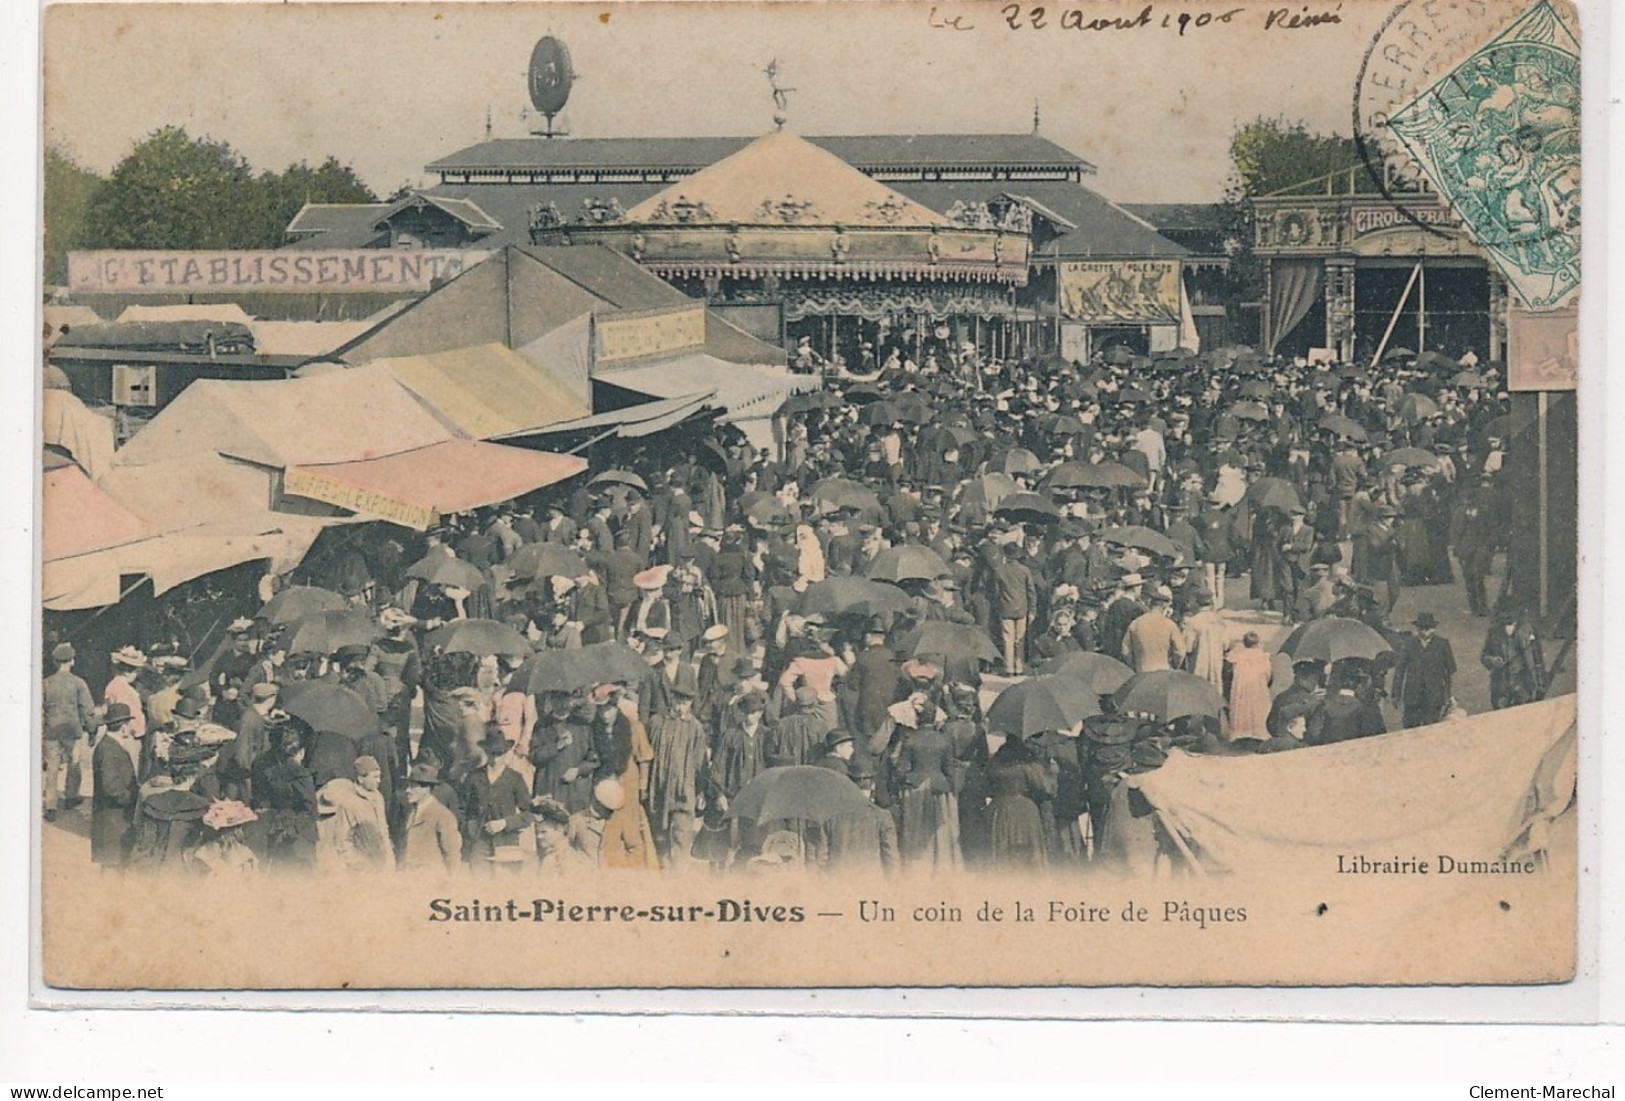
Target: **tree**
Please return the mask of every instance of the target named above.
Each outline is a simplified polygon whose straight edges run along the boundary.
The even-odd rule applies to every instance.
[[[341,164],[336,157],[330,156],[315,168],[304,162],[290,166],[280,175],[266,173],[260,178],[264,191],[263,219],[259,233],[267,243],[264,247],[275,247],[283,244],[286,227],[306,203],[360,204],[378,202],[377,197],[360,179],[350,166]]]
[[[130,249],[222,249],[264,247],[263,235],[251,214],[261,207],[256,180],[246,160],[228,145],[205,138],[193,139],[182,128],[170,126],[156,131],[138,144],[116,167],[87,210],[86,239],[90,247]]]
[[[193,139],[180,127],[164,127],[145,138],[114,169],[87,209],[84,239],[86,247],[136,249],[237,249],[276,248],[285,242],[285,227],[305,202],[373,202],[377,200],[350,168],[331,156],[313,169],[307,162],[289,166],[283,173],[254,172],[245,158],[228,144],[205,138]]]
[[[1311,132],[1303,122],[1289,122],[1283,118],[1259,118],[1238,128],[1233,135],[1230,148],[1233,170],[1231,189],[1238,198],[1256,198],[1291,189],[1307,194],[1343,195],[1377,191],[1353,138]]]
[[[86,211],[98,189],[105,182],[96,173],[79,165],[67,152],[52,146],[45,149],[43,171],[43,279],[49,285],[65,283],[67,275],[66,252],[84,247]]]

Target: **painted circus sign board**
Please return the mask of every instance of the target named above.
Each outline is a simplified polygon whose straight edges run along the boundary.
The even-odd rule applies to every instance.
[[[439,282],[455,276],[489,256],[488,251],[389,249],[204,251],[149,251],[115,250],[70,252],[68,267],[69,290],[78,293],[161,294],[235,291],[250,292],[312,292],[331,293],[426,292]]]
[[[1062,314],[1069,319],[1093,323],[1116,324],[1157,324],[1178,323],[1180,316],[1180,261],[1122,261],[1065,263],[1061,265]]]

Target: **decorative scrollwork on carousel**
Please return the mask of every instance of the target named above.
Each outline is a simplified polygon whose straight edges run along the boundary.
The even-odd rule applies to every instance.
[[[816,205],[812,201],[795,199],[792,195],[787,194],[781,199],[769,199],[764,201],[759,209],[759,215],[766,221],[776,221],[786,224],[796,224],[817,215]]]
[[[870,200],[865,204],[865,208],[874,220],[887,224],[895,224],[901,220],[907,209],[907,204],[900,196],[891,196],[882,201],[878,200]]]
[[[997,220],[986,202],[967,202],[957,199],[945,213],[945,217],[955,225],[967,228],[991,230],[997,228]]]
[[[689,200],[680,194],[676,200],[664,200],[655,207],[648,220],[653,223],[682,224],[700,224],[713,222],[715,218],[706,203]]]
[[[620,221],[625,213],[618,199],[613,197],[606,200],[593,197],[583,199],[581,222],[588,224],[605,224]]]

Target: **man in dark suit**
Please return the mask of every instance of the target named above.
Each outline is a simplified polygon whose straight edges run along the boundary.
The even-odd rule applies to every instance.
[[[1437,633],[1437,618],[1430,612],[1421,612],[1413,623],[1418,632],[1409,640],[1399,668],[1396,690],[1404,711],[1404,726],[1408,728],[1439,722],[1445,718],[1453,701],[1453,680],[1456,664],[1449,641]]]
[[[1543,699],[1548,688],[1541,643],[1533,628],[1519,621],[1515,614],[1508,612],[1500,614],[1487,635],[1481,651],[1481,662],[1490,672],[1491,708],[1498,709],[1520,705]]]

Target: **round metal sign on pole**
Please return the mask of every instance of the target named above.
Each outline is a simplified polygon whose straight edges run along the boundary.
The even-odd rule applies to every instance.
[[[530,98],[533,105],[547,120],[548,132],[552,132],[552,119],[565,107],[575,79],[567,47],[558,39],[549,35],[540,39],[533,48],[528,68],[527,81]]]

